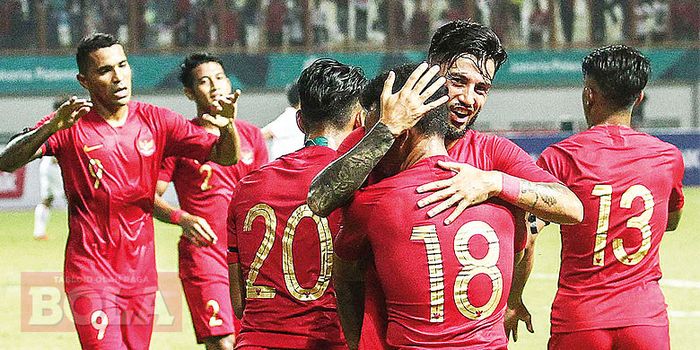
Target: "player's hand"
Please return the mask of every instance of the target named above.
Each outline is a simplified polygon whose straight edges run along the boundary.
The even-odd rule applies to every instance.
[[[194,245],[201,247],[208,246],[216,243],[218,238],[211,228],[207,221],[201,217],[185,213],[182,216],[179,223],[183,230],[183,236],[190,240]]]
[[[56,112],[55,116],[50,121],[55,125],[56,131],[69,128],[76,123],[79,119],[90,111],[94,104],[89,100],[73,96],[61,105]]]
[[[531,315],[521,300],[520,302],[515,305],[508,305],[505,314],[504,325],[506,333],[508,339],[510,339],[510,334],[512,333],[514,342],[517,342],[518,336],[518,325],[519,321],[525,322],[526,328],[530,333],[534,333],[534,329],[532,325]]]
[[[203,119],[220,128],[225,127],[234,121],[237,116],[238,105],[237,105],[239,96],[241,95],[241,91],[237,89],[233,94],[222,96],[218,96],[213,102],[210,108],[210,113],[202,116]]]
[[[492,171],[485,171],[464,163],[460,163],[439,161],[438,165],[444,169],[456,172],[456,175],[449,179],[435,181],[418,187],[416,192],[420,193],[433,192],[432,194],[418,201],[418,206],[421,208],[434,203],[441,202],[427,213],[429,217],[433,217],[442,212],[454,206],[457,206],[448,217],[444,220],[444,224],[448,225],[454,221],[466,208],[481,203],[500,192],[502,178],[500,173]]]
[[[428,64],[424,62],[415,69],[401,89],[396,93],[392,93],[393,86],[396,78],[394,71],[390,72],[385,82],[381,96],[380,122],[386,125],[395,137],[399,136],[403,131],[409,129],[415,125],[426,112],[447,102],[448,98],[446,95],[428,104],[424,104],[426,100],[432,96],[437,90],[445,84],[445,78],[441,77],[426,88],[431,79],[439,72],[439,66],[435,65],[428,69]]]

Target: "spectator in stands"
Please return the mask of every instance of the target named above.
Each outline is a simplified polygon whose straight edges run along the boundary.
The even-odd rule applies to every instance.
[[[575,0],[560,0],[559,5],[560,15],[565,43],[568,45],[571,45],[573,38],[574,14],[574,10]]]
[[[544,34],[548,32],[551,21],[551,18],[548,11],[546,11],[541,8],[539,0],[535,0],[534,3],[534,7],[528,19],[529,27],[528,43],[531,49],[540,49],[543,47],[544,39]]]
[[[417,0],[415,10],[411,19],[409,34],[411,40],[411,44],[416,45],[424,45],[428,43],[431,35],[430,20],[428,12],[422,8],[422,0]]]
[[[287,8],[285,2],[282,0],[272,0],[267,8],[266,24],[267,40],[268,46],[272,48],[278,48],[282,46],[284,21],[287,15]]]
[[[194,29],[193,44],[198,47],[204,47],[209,45],[211,39],[210,35],[211,17],[211,10],[207,1],[200,1],[194,5]]]
[[[175,47],[184,47],[189,45],[190,37],[190,29],[191,19],[190,15],[192,10],[192,6],[190,0],[176,0],[174,6],[174,11],[171,24],[174,40],[173,42]]]
[[[285,21],[285,31],[288,43],[292,46],[300,46],[304,44],[304,31],[302,18],[304,16],[302,7],[299,3],[299,0],[292,0],[293,4],[291,8],[288,9],[287,14]]]
[[[675,0],[671,2],[670,15],[673,40],[689,41],[700,40],[700,3],[696,0]]]
[[[220,18],[222,22],[219,28],[221,29],[221,33],[219,33],[219,42],[226,47],[235,46],[240,40],[240,36],[239,13],[235,6],[235,0],[229,0],[225,2],[225,7],[220,15]]]

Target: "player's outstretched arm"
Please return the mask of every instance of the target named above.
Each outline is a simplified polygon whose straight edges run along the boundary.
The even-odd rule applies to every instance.
[[[380,116],[379,122],[373,126],[358,144],[349,151],[329,165],[313,179],[307,200],[310,209],[316,214],[323,217],[327,216],[334,210],[346,204],[352,197],[353,193],[361,187],[372,170],[391,147],[395,139],[404,131],[414,126],[426,112],[448,101],[448,97],[444,96],[430,103],[424,103],[446,82],[442,76],[429,85],[431,79],[439,72],[439,66],[434,66],[428,69],[428,64],[424,63],[417,67],[400,90],[392,94],[395,76],[391,71],[385,81],[381,97]]]
[[[512,332],[513,340],[517,342],[518,336],[518,325],[519,321],[525,322],[527,330],[531,333],[534,333],[531,316],[522,299],[523,291],[534,264],[535,234],[529,234],[527,246],[524,251],[519,254],[520,256],[514,259],[514,265],[512,285],[507,304],[506,314],[505,312],[504,326],[508,339]]]
[[[93,102],[73,96],[60,107],[53,118],[35,129],[14,138],[0,154],[0,171],[12,172],[25,165],[29,162],[42,156],[40,148],[48,139],[52,135],[60,130],[69,128],[81,117],[90,111]]]
[[[420,208],[437,202],[441,202],[429,211],[428,215],[432,217],[456,205],[456,207],[445,221],[445,225],[451,223],[467,208],[496,196],[531,213],[544,220],[564,224],[573,224],[580,223],[583,218],[583,205],[573,192],[563,185],[558,183],[550,183],[532,182],[496,171],[484,171],[467,164],[441,161],[437,164],[445,169],[458,173],[450,179],[436,181],[416,188],[419,193],[434,192],[417,203]]]
[[[154,217],[159,220],[166,223],[171,223],[182,227],[182,235],[196,245],[201,247],[216,244],[218,238],[211,228],[207,221],[203,218],[188,213],[179,208],[175,208],[162,198],[168,186],[168,182],[158,180],[157,184],[154,205]]]
[[[229,269],[230,295],[235,316],[240,320],[242,319],[245,307],[245,291],[246,291],[242,273],[239,263],[229,264]]]
[[[222,96],[217,98],[212,106],[212,114],[203,114],[202,118],[219,127],[220,132],[219,141],[214,145],[208,159],[220,165],[228,166],[236,164],[240,158],[240,139],[234,122],[237,115],[237,104],[241,91],[237,89],[233,94],[226,96]]]

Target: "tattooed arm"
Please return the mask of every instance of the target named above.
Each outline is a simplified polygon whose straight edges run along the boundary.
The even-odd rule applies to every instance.
[[[431,79],[438,73],[440,67],[434,66],[429,69],[427,64],[423,63],[416,68],[399,91],[392,93],[395,77],[394,73],[390,72],[385,82],[380,99],[380,120],[355,147],[328,166],[315,177],[311,184],[307,201],[310,208],[315,214],[324,217],[345,204],[351,199],[354,192],[361,187],[372,170],[391,147],[395,139],[404,131],[414,126],[427,111],[447,102],[447,95],[429,103],[424,103],[445,84],[445,79],[441,77],[430,83]]]
[[[431,217],[454,206],[455,210],[445,219],[445,224],[450,224],[464,209],[496,196],[531,213],[544,220],[564,224],[573,224],[580,223],[583,218],[583,205],[573,192],[563,185],[558,183],[552,183],[532,182],[511,176],[498,171],[484,171],[467,164],[450,162],[439,162],[439,166],[457,173],[454,177],[420,186],[417,190],[419,193],[436,191],[418,202],[419,207],[423,207],[436,202],[442,201],[427,213]],[[504,188],[504,183],[509,185]]]
[[[394,136],[385,124],[379,121],[355,147],[329,165],[313,179],[307,200],[308,205],[313,212],[322,217],[328,216],[331,212],[349,202],[354,192],[360,188],[372,170],[394,143]]]

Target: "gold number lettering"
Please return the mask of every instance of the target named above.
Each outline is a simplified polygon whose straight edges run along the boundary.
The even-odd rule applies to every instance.
[[[626,226],[629,228],[635,228],[640,230],[642,238],[641,247],[634,253],[628,254],[625,249],[622,238],[615,238],[612,243],[613,252],[617,260],[626,265],[632,266],[638,264],[648,253],[651,247],[651,229],[649,222],[653,214],[654,202],[653,196],[649,189],[642,185],[633,185],[625,191],[622,195],[620,203],[620,207],[624,209],[630,209],[635,198],[640,197],[643,199],[645,208],[641,215],[628,219]],[[601,197],[593,264],[597,266],[603,266],[604,260],[604,250],[607,243],[607,235],[610,216],[610,212],[612,192],[612,186],[608,185],[596,185],[593,190],[592,194]]]
[[[472,320],[483,319],[493,314],[502,297],[503,283],[503,276],[497,265],[500,252],[499,241],[494,229],[486,223],[481,221],[473,221],[462,225],[455,236],[454,247],[454,252],[462,267],[456,278],[454,286],[454,300],[458,310],[464,316]],[[428,262],[431,297],[431,309],[430,322],[444,322],[444,274],[442,260],[442,255],[436,228],[434,225],[413,227],[411,241],[423,241],[426,247]],[[470,281],[479,274],[486,274],[492,280],[492,293],[487,303],[479,307],[472,305],[468,298],[468,286]],[[475,259],[469,250],[469,239],[476,235],[481,235],[487,240],[489,248],[486,256],[480,259]]]
[[[219,314],[220,308],[219,303],[215,300],[212,299],[207,302],[207,308],[211,308],[212,310],[212,316],[210,317],[209,324],[210,327],[215,327],[220,326],[223,324],[223,320],[218,318],[217,319],[218,312]]]
[[[201,191],[206,191],[212,188],[212,187],[209,183],[210,180],[213,174],[213,170],[211,166],[207,164],[203,164],[199,169],[199,173],[202,174],[206,173],[206,174],[200,186]]]
[[[333,253],[332,234],[327,219],[313,214],[308,205],[304,204],[294,210],[285,227],[282,239],[282,268],[286,287],[291,296],[300,301],[311,301],[320,298],[328,288],[332,275],[332,265]],[[313,287],[308,289],[302,287],[297,278],[294,265],[293,252],[293,243],[297,227],[303,218],[311,218],[316,224],[320,245],[320,270],[318,279]],[[273,288],[264,286],[255,286],[254,283],[265,260],[269,254],[275,241],[276,219],[274,209],[268,205],[260,203],[249,210],[244,225],[244,231],[250,231],[254,219],[259,216],[264,217],[266,227],[265,236],[261,245],[258,249],[251,265],[246,284],[247,284],[246,298],[273,298],[277,292]]]

